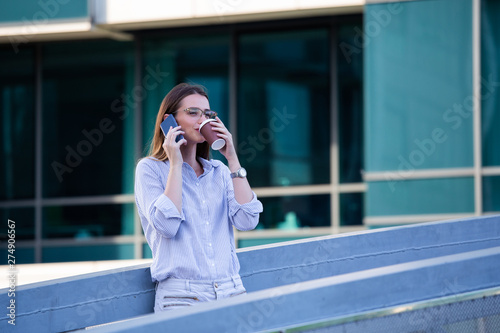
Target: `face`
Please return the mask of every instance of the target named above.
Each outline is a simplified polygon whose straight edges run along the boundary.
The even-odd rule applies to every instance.
[[[199,132],[199,127],[204,120],[206,120],[206,117],[202,115],[201,117],[195,116],[183,110],[193,107],[199,108],[203,110],[209,110],[210,106],[207,98],[201,95],[195,94],[185,97],[181,102],[175,114],[176,121],[180,125],[182,130],[185,131],[184,138],[190,143],[201,143],[205,141],[203,137]]]

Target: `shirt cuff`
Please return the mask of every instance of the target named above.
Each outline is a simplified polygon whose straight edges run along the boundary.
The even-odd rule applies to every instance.
[[[231,216],[234,216],[240,209],[247,213],[247,214],[256,215],[262,212],[263,208],[262,204],[257,198],[256,194],[252,191],[253,196],[251,201],[247,203],[241,204],[233,197],[231,201],[230,208],[230,212]]]
[[[156,212],[154,222],[154,227],[162,234],[168,238],[174,237],[178,229],[181,222],[185,221],[185,217],[183,212],[179,212],[177,208],[173,202],[166,195],[162,194],[156,201],[154,205],[156,209]]]

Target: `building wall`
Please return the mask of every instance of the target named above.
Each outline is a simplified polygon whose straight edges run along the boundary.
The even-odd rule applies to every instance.
[[[77,18],[60,18],[65,1],[56,0],[0,17],[0,98],[1,118],[0,155],[0,213],[3,219],[16,221],[16,251],[19,263],[147,258],[151,256],[135,211],[133,184],[135,163],[146,154],[158,108],[165,94],[178,82],[195,82],[207,86],[212,109],[217,110],[235,138],[241,162],[249,172],[249,180],[265,207],[257,231],[235,233],[239,247],[306,237],[443,218],[499,212],[500,171],[495,126],[498,122],[497,53],[500,33],[494,19],[500,9],[498,1],[474,0],[447,0],[362,3],[348,0],[331,6],[322,1],[300,5],[281,2],[270,8],[232,2],[225,12],[209,13],[216,7],[190,7],[184,12],[153,11],[154,5],[122,12],[114,12],[115,1],[87,2]],[[480,104],[468,105],[479,83],[485,93]],[[27,33],[26,17],[32,24],[37,16],[39,23]],[[80,21],[79,30],[67,26]],[[7,228],[0,234],[5,245]],[[216,152],[212,157],[225,160]]]

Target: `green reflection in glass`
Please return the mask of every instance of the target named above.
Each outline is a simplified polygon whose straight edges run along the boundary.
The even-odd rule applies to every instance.
[[[323,227],[330,226],[330,195],[311,195],[309,196],[295,196],[275,197],[259,198],[265,208],[260,215],[260,219],[258,229],[276,228],[284,230],[295,230],[304,227]]]
[[[369,182],[366,197],[366,206],[367,216],[375,216],[415,214],[473,213],[474,211],[474,182],[473,178],[448,178],[446,179],[429,179],[407,180],[396,182]]]
[[[166,94],[178,83],[185,82],[202,85],[207,88],[211,109],[217,111],[219,117],[231,131],[228,118],[229,108],[229,90],[228,83],[229,71],[229,43],[230,39],[228,35],[195,34],[182,36],[166,36],[143,39],[143,70],[147,71],[152,68],[164,73],[161,81],[149,90],[143,101],[143,155],[146,155],[152,138],[157,114],[162,101]],[[221,153],[211,151],[212,157],[221,159]]]
[[[43,144],[44,148],[43,161],[43,193],[44,197],[96,195],[133,193],[133,172],[135,165],[134,152],[133,109],[134,98],[140,98],[142,90],[134,90],[133,61],[133,44],[127,42],[105,41],[79,41],[50,44],[43,46]]]
[[[326,183],[330,181],[329,151],[330,141],[329,66],[328,29],[313,29],[296,31],[242,34],[239,40],[238,51],[239,74],[238,79],[238,150],[241,162],[252,176],[252,186],[279,186]]]
[[[500,212],[500,176],[493,176],[489,177],[483,177],[483,212]]]
[[[484,0],[482,2],[481,23],[481,69],[482,81],[481,92],[482,96],[481,103],[482,129],[482,150],[483,164],[486,166],[500,166],[500,149],[497,148],[500,141],[500,114],[500,89],[499,85],[500,79],[500,22],[498,18],[500,14],[500,1]]]
[[[89,239],[106,236],[125,235],[129,235],[133,234],[134,204],[125,204],[121,205],[105,205],[83,206],[56,206],[43,208],[43,238],[62,238]]]
[[[0,48],[0,94],[0,200],[7,200],[33,198],[35,190],[34,169],[35,124],[34,101],[34,53],[32,48],[23,48],[16,54],[9,44]]]

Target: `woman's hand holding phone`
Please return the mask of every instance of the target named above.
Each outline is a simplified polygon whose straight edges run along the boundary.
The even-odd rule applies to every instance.
[[[187,143],[183,136],[185,132],[181,130],[181,127],[177,125],[175,119],[171,114],[161,123],[161,128],[165,136],[165,139],[162,146],[166,153],[171,165],[182,165],[183,161],[182,155],[180,151],[180,146]]]

